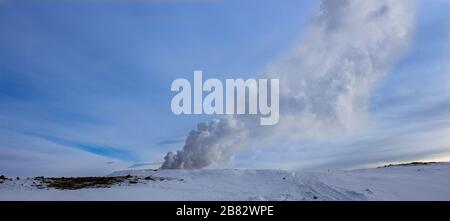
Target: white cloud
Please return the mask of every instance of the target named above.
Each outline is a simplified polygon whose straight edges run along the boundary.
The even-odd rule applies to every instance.
[[[129,165],[128,163],[113,159],[92,154],[79,150],[56,144],[43,139],[24,135],[10,130],[0,129],[0,134],[3,139],[0,142],[0,174],[11,176],[71,176],[94,175],[100,176],[108,174],[118,169],[122,169]]]

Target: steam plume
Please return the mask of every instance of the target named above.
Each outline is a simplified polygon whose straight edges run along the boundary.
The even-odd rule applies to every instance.
[[[217,121],[199,124],[198,129],[191,131],[182,150],[175,153],[168,152],[162,165],[162,169],[192,169],[220,165],[229,160],[232,155],[256,139],[286,136],[290,138],[316,137],[343,131],[350,131],[360,126],[364,121],[367,111],[367,104],[371,91],[389,70],[408,46],[410,34],[413,27],[414,12],[409,0],[322,0],[320,13],[312,19],[306,33],[293,50],[282,59],[269,65],[266,78],[280,78],[280,124],[272,127],[260,127],[254,118],[246,115],[225,117]]]

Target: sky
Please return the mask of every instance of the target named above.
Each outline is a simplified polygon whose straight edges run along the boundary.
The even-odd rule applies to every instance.
[[[194,70],[203,70],[204,78],[248,78],[264,74],[268,65],[288,52],[305,32],[311,18],[320,8],[318,1],[297,1],[177,0],[161,1],[157,0],[63,1],[46,0],[18,1],[0,0],[0,174],[23,176],[34,175],[101,175],[136,164],[161,162],[168,151],[180,149],[189,131],[200,122],[210,120],[215,116],[195,115],[174,115],[169,106],[174,93],[170,91],[170,83],[177,78],[191,79]],[[369,126],[361,130],[360,136],[290,142],[273,144],[258,144],[238,153],[223,168],[281,168],[286,169],[355,168],[389,162],[400,162],[414,160],[450,160],[450,36],[450,0],[418,1],[413,36],[408,50],[376,87],[369,101]]]

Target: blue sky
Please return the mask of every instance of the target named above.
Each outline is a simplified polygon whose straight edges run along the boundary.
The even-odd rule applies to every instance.
[[[318,1],[236,1],[198,1],[194,0],[182,1],[51,1],[0,1],[0,173],[23,175],[48,174],[99,174],[140,162],[159,162],[168,150],[179,149],[187,133],[199,122],[209,119],[209,116],[175,116],[170,109],[171,92],[170,85],[175,78],[191,78],[193,70],[202,69],[205,77],[226,78],[246,78],[261,74],[269,63],[287,51],[304,31],[309,18],[318,10]],[[450,115],[450,45],[450,2],[443,0],[419,1],[413,44],[408,52],[378,87],[370,102],[370,112],[380,125],[373,128],[370,134],[374,136],[397,137],[401,134],[420,134],[430,129],[415,124]],[[360,154],[359,160],[349,159],[347,154],[324,150],[319,153],[302,149],[293,153],[265,148],[248,150],[260,153],[249,158],[243,153],[235,158],[228,166],[241,167],[284,167],[277,159],[289,159],[291,167],[314,166],[350,166],[379,161],[393,161],[427,157],[431,154],[445,155],[450,147],[440,143],[439,148],[420,151],[416,149],[386,151],[385,155]],[[449,131],[442,124],[449,117],[430,126],[436,132]],[[351,144],[360,147],[374,144],[363,140]],[[329,157],[330,152],[336,160],[324,163],[321,158]],[[384,128],[394,128],[399,130],[388,134]],[[302,159],[305,164],[295,164]],[[306,158],[312,159],[310,163],[305,162]],[[269,155],[276,157],[268,160]]]

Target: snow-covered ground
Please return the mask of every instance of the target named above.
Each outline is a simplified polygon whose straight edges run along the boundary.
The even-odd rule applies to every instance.
[[[0,200],[450,200],[450,163],[445,163],[415,166],[395,166],[391,167],[346,171],[302,172],[296,172],[277,170],[140,170],[130,170],[115,172],[110,176],[121,176],[129,175],[142,177],[137,184],[125,183],[115,185],[110,188],[87,188],[75,190],[59,190],[51,188],[40,189],[35,186],[36,180],[29,178],[6,180],[0,184]],[[160,180],[147,180],[143,178],[149,176],[171,178]]]

